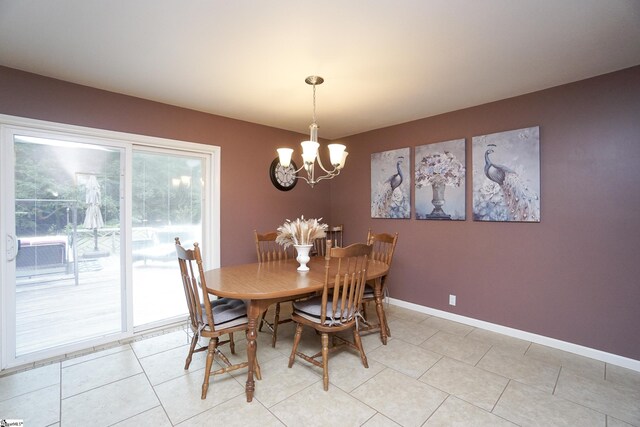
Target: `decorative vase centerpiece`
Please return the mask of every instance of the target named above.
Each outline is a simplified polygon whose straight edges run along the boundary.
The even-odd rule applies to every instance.
[[[307,264],[310,260],[310,251],[313,246],[311,243],[307,245],[294,245],[297,252],[296,261],[300,264],[297,270],[300,271],[309,271]]]
[[[310,267],[306,266],[310,259],[309,254],[315,239],[322,238],[326,236],[327,225],[320,223],[320,219],[306,219],[302,216],[294,221],[286,220],[285,223],[277,229],[278,234],[276,238],[276,242],[282,245],[286,248],[293,245],[298,253],[296,259],[300,265],[297,269],[299,271],[308,271]]]

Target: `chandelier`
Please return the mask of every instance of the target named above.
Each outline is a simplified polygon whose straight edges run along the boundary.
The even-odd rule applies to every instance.
[[[345,145],[339,144],[329,144],[328,147],[331,167],[328,169],[324,167],[318,153],[319,144],[317,140],[318,128],[316,121],[316,85],[320,85],[324,82],[324,78],[317,76],[310,76],[305,79],[306,83],[313,86],[313,121],[310,127],[310,140],[301,142],[303,166],[292,172],[297,179],[303,179],[312,187],[321,180],[331,179],[338,175],[344,166],[348,154],[345,150]],[[292,156],[294,150],[290,148],[277,148],[280,165],[284,168],[289,168]],[[316,160],[320,169],[326,174],[316,177],[315,174],[315,164]],[[306,172],[306,176],[298,176],[298,174],[303,168]]]

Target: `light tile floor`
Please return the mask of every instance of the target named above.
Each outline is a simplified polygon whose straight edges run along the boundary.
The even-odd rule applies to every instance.
[[[356,354],[346,350],[334,353],[329,361],[330,392],[323,392],[321,370],[297,358],[292,369],[286,368],[294,329],[291,323],[282,325],[276,349],[271,348],[269,334],[259,333],[258,354],[264,379],[257,381],[254,402],[246,404],[244,392],[245,370],[215,377],[206,400],[199,399],[204,366],[204,353],[197,353],[188,372],[182,369],[188,348],[186,332],[177,328],[143,339],[115,344],[109,348],[0,377],[0,419],[24,419],[24,426],[243,426],[367,426],[563,426],[640,427],[640,373],[580,356],[390,305],[387,309],[392,335],[387,346],[381,345],[377,332],[363,337],[370,367],[365,370]],[[304,351],[319,349],[320,339],[314,332],[305,330],[300,348]],[[238,338],[236,359],[246,357],[244,340]]]

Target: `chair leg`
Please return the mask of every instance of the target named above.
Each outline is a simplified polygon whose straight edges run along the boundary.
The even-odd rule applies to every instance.
[[[229,340],[230,352],[235,355],[235,344],[233,334],[233,332],[232,332],[228,334],[229,336]]]
[[[262,331],[262,327],[265,322],[266,310],[262,315],[260,319],[258,330],[260,332]]]
[[[254,376],[256,379],[261,380],[262,378],[261,373],[260,366],[257,359],[257,356],[256,356],[254,368]]]
[[[322,333],[321,342],[322,340],[322,356],[323,378],[323,386],[325,391],[328,391],[329,383],[328,367],[328,363],[329,347],[328,348],[329,340],[328,333]]]
[[[192,356],[193,354],[199,338],[199,334],[194,334],[192,338],[190,347],[188,355],[186,359],[184,369],[188,370],[189,367],[192,360]]]
[[[280,311],[280,303],[277,303],[276,306],[275,310],[275,314],[273,326],[272,343],[272,347],[274,347],[275,349],[277,337],[277,332],[279,323]]]
[[[211,338],[208,346],[208,350],[206,362],[205,374],[202,389],[201,399],[206,399],[207,391],[208,391],[210,374],[214,358],[214,354],[216,350],[218,343],[218,338]]]
[[[293,343],[292,350],[289,360],[288,366],[290,369],[293,365],[295,359],[297,348],[299,344],[301,337],[303,327],[302,324],[298,323],[296,327],[296,330]]]
[[[387,337],[389,337],[391,336],[390,329],[388,325],[388,322],[386,316],[386,312],[383,311],[384,324],[386,332]]]
[[[368,320],[367,318],[367,314],[366,310],[367,302],[362,302],[361,305],[361,312],[362,316],[366,322]]]
[[[223,353],[217,347],[216,352],[220,361],[228,367],[231,367],[232,365],[232,364],[229,360]]]
[[[386,318],[382,304],[380,304],[376,303],[376,311],[380,327],[380,334],[381,340],[386,346],[386,337],[388,334],[389,329],[386,323]]]
[[[359,332],[356,328],[353,329],[354,343],[360,353],[361,360],[364,367],[368,369],[368,363],[364,350]]]

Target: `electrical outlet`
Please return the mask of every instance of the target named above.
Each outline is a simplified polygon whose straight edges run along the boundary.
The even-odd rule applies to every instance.
[[[456,306],[456,295],[449,294],[449,305],[454,306]]]

